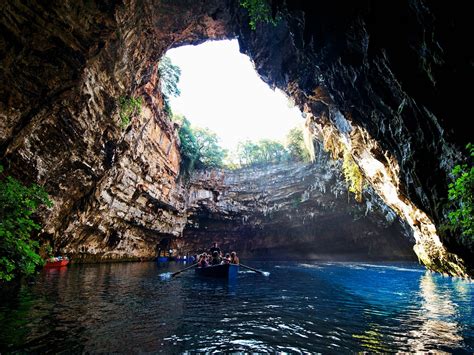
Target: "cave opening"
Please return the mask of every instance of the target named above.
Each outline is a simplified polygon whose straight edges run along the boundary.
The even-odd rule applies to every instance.
[[[208,41],[198,45],[188,45],[176,47],[168,50],[165,54],[180,70],[179,82],[177,84],[179,95],[167,95],[172,114],[185,116],[196,127],[207,128],[216,133],[219,139],[219,144],[230,153],[234,153],[239,143],[249,140],[255,142],[263,139],[276,140],[284,143],[287,133],[294,127],[303,127],[304,119],[301,112],[284,92],[274,87],[272,88],[259,77],[251,60],[248,56],[240,52],[239,45],[236,39],[229,40]],[[163,89],[168,87],[162,84]]]
[[[462,244],[462,235],[439,233],[451,207],[444,205],[455,165],[467,166],[470,155],[463,150],[470,136],[464,120],[471,93],[466,89],[473,75],[469,2],[391,1],[342,1],[220,0],[66,1],[56,2],[11,0],[0,3],[0,181],[20,188],[34,182],[42,186],[54,204],[40,207],[32,221],[20,218],[22,225],[42,224],[31,236],[53,246],[55,255],[70,257],[70,265],[42,269],[33,282],[27,275],[44,260],[15,241],[16,224],[0,222],[0,352],[154,352],[175,353],[214,352],[319,352],[334,350],[396,352],[473,352],[473,282],[429,272],[415,262],[393,262],[413,258],[412,247],[427,270],[469,278],[474,275],[474,244]],[[250,58],[266,85],[283,91],[303,113],[319,159],[313,164],[303,160],[254,164],[253,159],[242,159],[231,169],[216,166],[220,158],[196,160],[194,155],[183,155],[182,123],[171,119],[173,97],[166,99],[159,66],[166,50],[180,45],[235,38],[241,51]],[[207,278],[168,256],[206,250],[215,241],[223,251],[236,250],[243,264],[270,272],[270,278],[241,270],[237,283]],[[4,255],[4,241],[11,242],[20,281],[10,290],[2,286],[13,265]],[[230,104],[220,110],[219,123],[251,125],[229,117],[238,110]],[[368,185],[359,196],[349,190],[344,171],[354,178],[354,190],[364,177]],[[219,88],[219,93],[252,108],[251,98],[236,100],[230,90]],[[12,190],[0,188],[0,219],[4,218],[3,192]],[[279,125],[274,118],[263,129]],[[163,281],[160,274],[178,275]],[[327,262],[358,259],[365,262]],[[262,118],[249,115],[253,124]],[[194,80],[199,86],[207,77]],[[405,235],[415,238],[415,247]]]
[[[11,174],[25,181],[38,181],[54,196],[55,206],[41,216],[45,226],[63,252],[73,255],[86,248],[93,258],[107,250],[111,258],[152,258],[156,240],[161,235],[180,236],[187,221],[187,203],[177,179],[182,161],[174,122],[170,121],[162,97],[158,64],[166,49],[185,44],[198,44],[208,40],[237,39],[241,51],[251,58],[260,77],[269,85],[286,93],[304,113],[312,136],[336,157],[344,160],[356,188],[361,186],[362,176],[387,205],[407,223],[416,241],[415,250],[421,261],[432,269],[458,275],[468,275],[464,260],[469,260],[470,250],[461,246],[461,258],[437,232],[445,213],[442,207],[451,168],[464,158],[455,137],[442,126],[450,117],[450,108],[426,105],[426,97],[417,93],[430,92],[431,102],[443,103],[452,93],[447,85],[434,89],[436,73],[450,72],[457,62],[458,49],[444,59],[432,61],[425,54],[440,59],[444,54],[436,42],[426,43],[418,21],[404,23],[407,28],[396,41],[383,41],[381,33],[392,39],[393,25],[373,20],[381,9],[372,5],[352,4],[341,9],[335,4],[323,4],[320,12],[303,2],[288,3],[285,9],[277,5],[282,16],[278,23],[260,23],[256,32],[249,24],[250,11],[237,1],[205,3],[160,2],[153,5],[141,3],[83,9],[92,17],[102,19],[90,28],[82,23],[88,16],[76,18],[71,22],[78,32],[60,40],[42,35],[46,29],[36,25],[34,12],[27,14],[12,4],[12,10],[21,12],[44,40],[24,40],[17,28],[11,28],[12,35],[4,38],[8,58],[13,58],[2,73],[6,85],[2,113],[0,150]],[[404,18],[428,19],[430,31],[440,25],[427,7],[405,8],[401,5],[393,5]],[[308,204],[307,191],[286,196],[295,211]],[[466,35],[457,30],[438,39],[445,47]],[[281,203],[262,204],[264,217],[275,215]],[[107,240],[114,239],[111,230],[121,231],[121,240],[115,249],[107,249]],[[471,68],[463,64],[455,78],[469,77]],[[400,48],[413,41],[417,44],[406,48],[412,55],[399,58]],[[208,192],[216,204],[223,202],[226,194]],[[419,71],[418,75],[408,75],[404,65]],[[317,214],[302,214],[305,224]],[[426,89],[414,90],[422,82]],[[44,64],[53,57],[54,65]]]
[[[189,191],[187,201],[188,218],[182,236],[173,241],[174,252],[177,257],[204,251],[214,242],[218,242],[224,250],[236,250],[245,257],[258,259],[397,260],[413,259],[412,242],[409,231],[391,210],[365,192],[365,200],[357,201],[348,190],[341,172],[341,164],[332,161],[323,151],[322,144],[311,138],[304,116],[291,98],[278,89],[270,87],[258,74],[250,58],[239,51],[239,42],[235,39],[180,46],[168,50],[160,61],[161,84],[165,108],[172,120],[178,124],[181,158],[180,177]],[[319,152],[316,160],[315,149]]]
[[[168,118],[160,84],[159,61],[167,49],[186,44],[198,44],[208,40],[237,39],[241,51],[254,62],[256,70],[265,83],[286,93],[305,114],[311,136],[334,156],[347,162],[346,169],[353,177],[354,188],[360,187],[362,174],[374,191],[393,210],[385,216],[399,215],[407,224],[416,241],[415,251],[421,261],[431,269],[464,276],[468,274],[466,263],[473,251],[459,244],[454,236],[441,237],[437,232],[447,214],[442,204],[448,186],[450,169],[465,158],[457,140],[462,134],[450,131],[447,121],[452,121],[452,111],[444,97],[452,97],[451,84],[470,75],[472,68],[467,61],[456,60],[464,49],[451,46],[460,38],[468,39],[462,26],[427,44],[423,26],[417,21],[404,22],[405,30],[394,40],[392,22],[373,21],[386,13],[381,8],[366,4],[337,5],[323,3],[317,12],[310,3],[296,2],[276,7],[281,16],[277,23],[260,21],[257,31],[249,25],[253,13],[238,1],[204,3],[180,2],[137,3],[79,8],[89,15],[62,19],[78,31],[59,40],[43,33],[62,32],[53,25],[48,30],[37,25],[34,12],[26,13],[15,5],[7,6],[34,25],[40,41],[29,35],[25,37],[13,25],[4,39],[8,64],[2,72],[4,97],[2,111],[0,150],[2,161],[8,163],[8,173],[23,180],[43,184],[55,200],[54,207],[41,215],[46,233],[52,234],[61,252],[93,258],[107,251],[107,258],[152,258],[157,238],[164,235],[181,236],[187,221],[187,199],[177,178],[182,160],[174,122]],[[426,19],[427,28],[437,37],[436,28],[443,28],[457,18],[454,14],[441,12],[438,7],[406,7],[396,3],[393,13],[412,19]],[[286,196],[294,210],[306,207],[308,191]],[[266,219],[285,203],[272,204],[263,203],[262,213]],[[121,241],[114,249],[107,247],[107,240],[114,239],[111,230],[120,231]],[[223,203],[226,194],[208,192],[216,204]],[[316,213],[301,213],[305,225]],[[450,49],[453,55],[444,56],[442,46]],[[324,185],[314,181],[315,190],[324,190]],[[402,48],[412,55],[401,58]],[[93,25],[89,26],[89,19],[101,19]],[[199,189],[188,196],[199,196]],[[457,66],[456,75],[448,75]]]

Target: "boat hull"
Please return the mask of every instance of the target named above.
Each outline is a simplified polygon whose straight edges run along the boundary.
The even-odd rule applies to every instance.
[[[61,267],[66,266],[69,262],[69,260],[60,260],[62,261],[48,262],[50,261],[46,262],[46,263],[44,267],[46,268],[50,268]]]
[[[203,268],[199,267],[196,267],[195,270],[196,275],[208,277],[233,279],[236,279],[238,274],[239,269],[239,265],[235,264],[224,264],[220,265],[209,266]]]

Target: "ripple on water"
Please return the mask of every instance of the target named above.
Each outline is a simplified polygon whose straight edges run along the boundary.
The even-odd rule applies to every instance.
[[[80,352],[145,352],[186,353],[198,351],[288,352],[292,353],[374,351],[380,352],[437,350],[451,352],[474,352],[473,297],[473,284],[460,279],[446,278],[426,272],[415,264],[329,263],[286,263],[278,262],[251,265],[272,273],[269,277],[243,271],[235,284],[219,280],[196,278],[191,270],[176,277],[164,277],[184,267],[179,264],[158,265],[154,263],[143,263],[73,266],[59,272],[43,272],[35,284],[23,287],[14,294],[0,294],[0,351],[53,352],[69,351]]]

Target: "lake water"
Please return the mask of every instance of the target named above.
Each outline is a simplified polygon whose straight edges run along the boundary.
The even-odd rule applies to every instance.
[[[191,270],[169,280],[162,280],[160,273],[182,269],[184,264],[171,263],[166,265],[149,262],[88,265],[76,265],[54,270],[44,270],[33,284],[23,286],[15,292],[0,293],[0,351],[55,352],[161,352],[165,353],[237,351],[248,352],[314,352],[335,353],[352,351],[417,351],[436,350],[471,354],[474,350],[474,282],[432,274],[414,263],[309,263],[279,262],[265,263],[247,262],[252,266],[270,272],[269,278],[250,272],[240,272],[237,282],[199,278]]]

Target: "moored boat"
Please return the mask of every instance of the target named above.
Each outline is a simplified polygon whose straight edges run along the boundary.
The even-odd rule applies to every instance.
[[[69,262],[69,258],[55,257],[47,260],[45,266],[43,267],[47,268],[60,267],[66,266]]]
[[[197,275],[209,277],[221,278],[236,279],[238,274],[239,268],[239,264],[219,264],[221,265],[216,265],[204,267],[196,267],[195,272]]]

